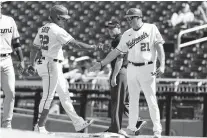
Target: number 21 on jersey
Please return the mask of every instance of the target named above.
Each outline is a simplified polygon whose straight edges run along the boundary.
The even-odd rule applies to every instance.
[[[149,46],[149,42],[145,43],[141,43],[141,51],[150,51]]]
[[[49,50],[48,49],[49,38],[48,35],[39,35],[40,41],[42,46],[41,49],[45,50]]]

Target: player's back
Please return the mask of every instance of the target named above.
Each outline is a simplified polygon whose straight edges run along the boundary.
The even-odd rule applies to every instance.
[[[60,37],[63,35],[69,34],[62,28],[57,25],[58,24],[52,23],[47,23],[38,30],[38,33],[34,41],[34,46],[40,47],[42,51],[42,55],[48,57],[55,59],[63,60],[63,54],[62,47],[64,43],[61,41]]]

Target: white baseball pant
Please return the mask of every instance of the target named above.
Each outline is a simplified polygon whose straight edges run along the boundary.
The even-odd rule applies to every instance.
[[[13,117],[13,113],[15,97],[15,76],[13,64],[11,56],[10,55],[6,57],[1,57],[0,60],[1,79],[0,81],[1,83],[1,87],[5,95],[5,97],[3,105],[3,112],[2,125],[4,128],[4,122],[7,121],[9,121],[6,123],[11,123],[12,117]]]
[[[84,121],[82,117],[78,116],[72,104],[69,93],[68,88],[66,84],[66,79],[65,79],[62,71],[62,67],[61,63],[53,61],[53,59],[49,58],[46,57],[44,60],[42,58],[42,64],[37,65],[36,70],[37,68],[38,74],[42,77],[43,89],[43,94],[39,107],[39,113],[41,113],[43,109],[49,109],[54,96],[56,90],[58,94],[62,105],[64,109],[68,115],[71,119],[74,125],[76,124],[83,123]]]
[[[129,63],[127,70],[127,79],[129,94],[129,121],[128,128],[132,130],[136,130],[136,124],[138,119],[139,113],[139,105],[140,91],[142,90],[145,96],[148,106],[150,114],[151,119],[153,123],[153,131],[160,132],[162,131],[162,127],[160,121],[160,114],[157,102],[156,93],[156,80],[155,82],[156,77],[154,76],[152,76],[151,72],[155,72],[156,66],[155,64],[151,64],[142,66],[135,66]]]

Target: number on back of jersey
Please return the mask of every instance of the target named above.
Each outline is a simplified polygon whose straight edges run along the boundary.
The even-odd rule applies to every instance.
[[[41,49],[45,50],[49,50],[48,49],[49,38],[48,35],[39,35],[40,40],[41,44]]]

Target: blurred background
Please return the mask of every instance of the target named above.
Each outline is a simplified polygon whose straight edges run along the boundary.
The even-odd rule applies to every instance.
[[[110,52],[110,39],[105,28],[105,22],[113,18],[118,18],[121,22],[122,32],[130,28],[123,16],[129,8],[135,7],[140,8],[143,12],[143,18],[144,22],[155,23],[166,42],[164,46],[166,57],[166,67],[165,72],[161,77],[157,79],[157,93],[163,128],[163,135],[192,136],[207,136],[207,39],[207,1],[166,1],[106,1],[85,1],[80,2],[76,1],[21,1],[13,1],[11,2],[6,2],[2,4],[2,13],[13,17],[16,22],[20,35],[21,42],[24,53],[26,64],[29,63],[30,48],[36,35],[38,28],[48,22],[49,10],[54,4],[61,4],[67,7],[71,18],[68,22],[67,31],[76,39],[89,44],[94,44],[103,43],[105,46],[102,51],[78,51],[70,47],[64,48],[65,61],[63,63],[63,71],[68,82],[69,89],[77,112],[85,118],[96,118],[97,124],[87,131],[100,132],[105,130],[109,126],[110,118],[110,98],[109,91],[110,89],[109,80],[111,69],[110,65],[105,66],[103,70],[93,73],[87,71],[92,66],[94,61],[98,61],[104,58]],[[38,75],[32,76],[25,74],[21,75],[16,71],[16,90],[15,113],[13,124],[14,128],[31,130],[34,123],[36,122],[38,105],[42,90],[41,81]],[[51,107],[51,114],[48,129],[55,131],[74,131],[71,124],[70,128],[61,120],[68,120],[60,104],[57,96],[57,94]],[[152,134],[152,123],[150,120],[148,109],[144,96],[141,93],[140,106],[140,117],[148,122],[147,126],[142,130],[142,134]],[[123,126],[126,127],[128,117],[124,116]],[[14,66],[17,67],[15,62],[16,57],[14,52]],[[19,122],[24,122],[20,126]]]

